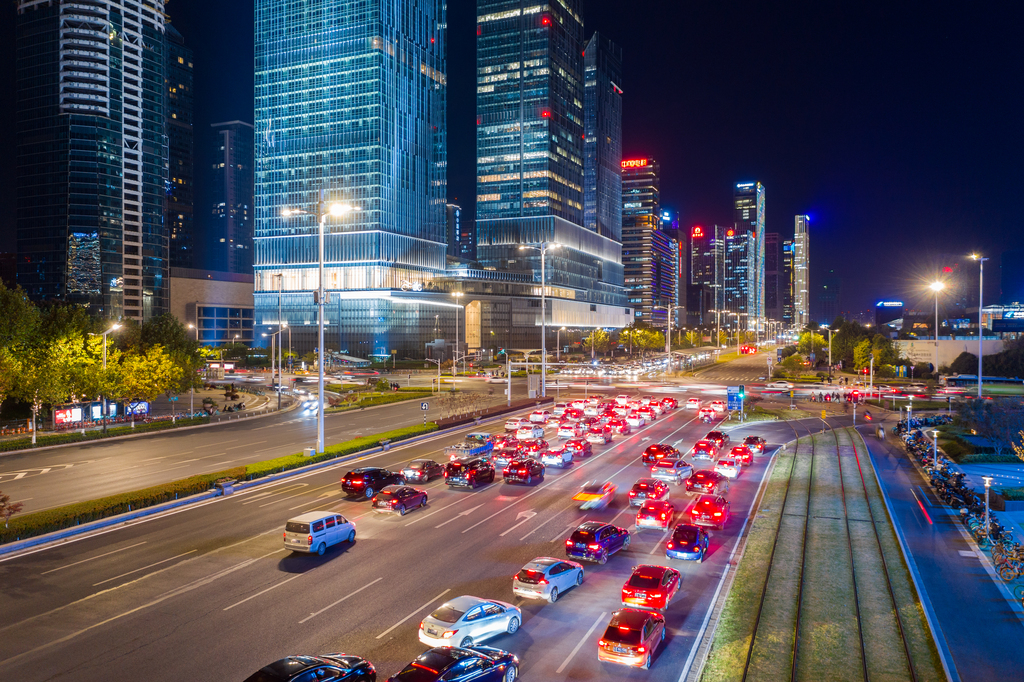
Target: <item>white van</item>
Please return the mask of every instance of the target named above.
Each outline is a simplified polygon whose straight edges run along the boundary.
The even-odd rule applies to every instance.
[[[355,541],[355,525],[342,516],[332,512],[319,511],[302,514],[287,521],[284,533],[284,545],[286,549],[298,552],[316,553],[321,556],[325,554],[327,547],[338,543]]]

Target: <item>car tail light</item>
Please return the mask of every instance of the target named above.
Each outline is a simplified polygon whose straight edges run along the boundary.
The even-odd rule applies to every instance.
[[[390,506],[396,506],[398,502],[398,501],[393,499],[389,501]]]
[[[674,549],[674,545],[675,546],[673,542],[669,542],[667,545],[667,548],[670,549]]]
[[[312,544],[312,539],[313,539],[311,535],[308,535],[307,538],[307,544],[310,545]]]
[[[636,492],[631,490],[629,493],[630,498],[631,497],[635,497],[637,493]]]
[[[699,509],[695,508],[692,510],[691,511],[692,515],[696,516],[700,513]]]
[[[442,634],[442,638],[446,639],[454,636],[458,631],[457,629],[455,630],[450,630],[446,631]]]
[[[637,647],[637,652],[640,653],[644,653],[647,651],[646,650],[645,646],[641,645],[642,646]]]
[[[608,643],[604,640],[602,639],[600,640],[599,641],[599,647],[603,647],[607,646]]]
[[[507,467],[503,469],[503,475],[507,475],[509,472],[510,471]]]
[[[666,513],[661,513],[660,516],[661,519],[665,519],[666,517]]]
[[[573,542],[571,539],[567,539],[569,540],[566,540],[566,546],[569,547],[573,546],[574,543]]]
[[[722,513],[720,512],[714,512],[713,516],[719,517],[717,516],[722,516]]]
[[[548,582],[545,578],[541,578],[540,580],[539,578],[538,584],[543,585],[549,584],[548,583]]]
[[[287,539],[287,532],[284,532],[283,534],[283,538],[286,539]]]
[[[593,543],[588,545],[588,549],[590,549],[595,550],[600,549],[600,545],[595,543]]]

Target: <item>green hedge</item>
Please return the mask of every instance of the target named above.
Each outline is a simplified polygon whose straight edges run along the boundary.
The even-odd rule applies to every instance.
[[[47,533],[207,491],[219,479],[251,480],[377,447],[380,440],[386,439],[395,442],[438,430],[437,424],[432,423],[410,426],[370,436],[365,436],[328,446],[323,453],[308,457],[296,454],[209,474],[199,475],[144,489],[14,517],[6,528],[0,528],[0,544]]]
[[[118,436],[157,431],[186,426],[206,424],[210,421],[208,417],[178,419],[176,423],[166,420],[147,423],[137,422],[134,430],[130,425],[125,425],[108,428],[105,434],[100,430],[87,430],[84,435],[79,431],[69,431],[64,433],[38,436],[37,443],[33,445],[30,438],[25,438],[0,442],[0,452],[5,452],[78,442],[89,441]]]
[[[429,398],[431,393],[421,389],[415,392],[394,392],[365,397],[354,403],[343,406],[327,408],[326,413],[335,413],[348,411],[372,406],[388,404],[423,398]]]
[[[1024,501],[1024,487],[1005,487],[1003,488],[994,488],[992,489],[1007,501]]]
[[[983,454],[976,454],[963,456],[959,461],[960,465],[975,464],[989,464],[996,463],[1017,464],[1021,464],[1021,459],[1013,454],[999,454],[985,453]]]

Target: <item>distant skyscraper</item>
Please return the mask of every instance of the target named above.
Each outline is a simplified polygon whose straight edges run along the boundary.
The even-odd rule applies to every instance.
[[[476,246],[475,231],[470,221],[464,219],[461,207],[455,204],[446,204],[447,228],[447,255],[451,257],[469,260],[476,260]]]
[[[729,293],[730,285],[726,284],[727,296],[726,306],[729,310],[747,314],[744,328],[752,330],[762,327],[765,314],[765,187],[759,182],[736,183],[734,194],[735,233],[730,256],[726,260],[736,265],[727,267],[726,276],[735,280],[735,288],[739,293],[731,298]],[[732,271],[732,267],[741,268],[742,272]],[[746,281],[740,280],[741,275]]]
[[[689,291],[687,303],[688,321],[692,324],[705,327],[716,325],[724,308],[724,300],[726,233],[734,228],[715,225],[709,227],[695,226],[690,229],[690,274]]]
[[[445,268],[446,234],[446,3],[409,0],[333,0],[312,6],[284,4],[276,0],[255,1],[255,122],[257,146],[255,213],[255,278],[257,326],[278,325],[278,276],[283,276],[284,314],[300,352],[316,347],[317,216],[282,214],[287,207],[316,213],[319,193],[323,192],[326,207],[336,203],[349,209],[325,220],[325,286],[330,294],[324,321],[328,346],[365,357],[372,354],[420,355],[435,327],[452,333],[455,315],[451,297],[403,298],[404,290],[416,290]]]
[[[213,205],[212,210],[213,236],[216,241],[212,244],[213,268],[219,271],[250,275],[253,271],[254,139],[253,125],[240,121],[211,124],[215,132]]]
[[[82,3],[17,0],[17,201],[18,281],[34,300],[63,300],[89,306],[96,313],[110,318],[127,317],[142,321],[167,310],[168,235],[165,226],[165,200],[168,163],[165,84],[166,56],[164,5],[162,0],[112,0]]]
[[[816,288],[816,295],[817,313],[814,320],[824,326],[829,326],[839,316],[841,309],[841,280],[835,273],[834,269],[829,269]]]
[[[794,308],[794,326],[799,329],[803,329],[810,320],[810,302],[809,263],[809,215],[796,215],[795,220],[795,231],[793,243],[793,286]]]
[[[622,215],[620,163],[622,159],[621,145],[622,81],[622,53],[619,47],[596,32],[588,41],[584,54],[584,227],[616,241],[621,241]]]
[[[166,24],[167,52],[165,81],[167,92],[168,178],[167,193],[166,222],[169,230],[170,267],[187,268],[200,267],[196,257],[197,236],[195,229],[194,203],[193,67],[192,50],[185,46],[183,36],[170,24]]]
[[[792,327],[794,323],[794,260],[794,245],[792,240],[784,240],[782,246],[782,268],[780,274],[780,294],[782,298],[782,315],[781,320],[786,328]]]
[[[678,248],[676,242],[661,225],[659,164],[654,160],[645,158],[622,161],[622,253],[625,290],[628,301],[633,308],[634,317],[656,327],[664,327],[667,309],[654,306],[676,305],[677,296],[677,278]]]
[[[780,237],[778,233],[766,233],[765,238],[765,317],[776,322],[782,320],[782,314],[784,299],[782,292],[782,253],[780,247]]]

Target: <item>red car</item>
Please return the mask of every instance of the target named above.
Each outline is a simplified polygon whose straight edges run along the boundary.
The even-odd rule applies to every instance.
[[[683,458],[681,454],[677,449],[670,445],[662,443],[657,443],[649,446],[645,449],[642,455],[642,463],[646,465],[652,465],[664,458],[675,459]]]
[[[520,443],[520,448],[525,454],[529,455],[535,453],[546,451],[550,447],[546,440],[540,439],[528,441]]]
[[[669,410],[676,409],[678,406],[678,401],[674,398],[670,397],[666,397],[661,400],[661,403],[664,409]]]
[[[607,422],[607,425],[611,427],[615,432],[621,435],[629,434],[631,432],[631,428],[625,420],[618,417],[614,417]]]
[[[493,449],[496,450],[507,448],[517,448],[519,445],[519,441],[514,436],[508,435],[500,436],[494,441]]]
[[[591,444],[585,440],[580,438],[567,440],[564,447],[573,451],[575,457],[590,457],[593,453]]]
[[[636,523],[637,529],[645,528],[668,529],[671,525],[674,519],[676,511],[674,505],[670,502],[666,500],[646,500],[637,512]]]
[[[670,491],[668,485],[662,481],[652,478],[640,478],[633,486],[628,495],[630,506],[641,506],[645,500],[664,500],[668,499]]]
[[[742,466],[750,466],[753,462],[753,455],[749,448],[745,445],[737,445],[732,448],[730,452],[730,457],[734,458],[740,462]]]
[[[606,629],[599,642],[598,660],[649,669],[655,650],[664,639],[666,626],[664,616],[648,609],[624,608],[613,613]]]
[[[681,579],[679,572],[674,569],[657,565],[641,565],[634,567],[633,572],[622,588],[622,605],[661,610],[666,609],[669,603],[680,587]]]
[[[686,492],[711,493],[723,493],[728,491],[729,483],[727,478],[716,471],[704,469],[695,471],[686,481]]]
[[[720,529],[724,528],[730,517],[730,503],[724,496],[705,494],[698,497],[689,510],[689,519],[691,524],[698,525],[711,526]]]

